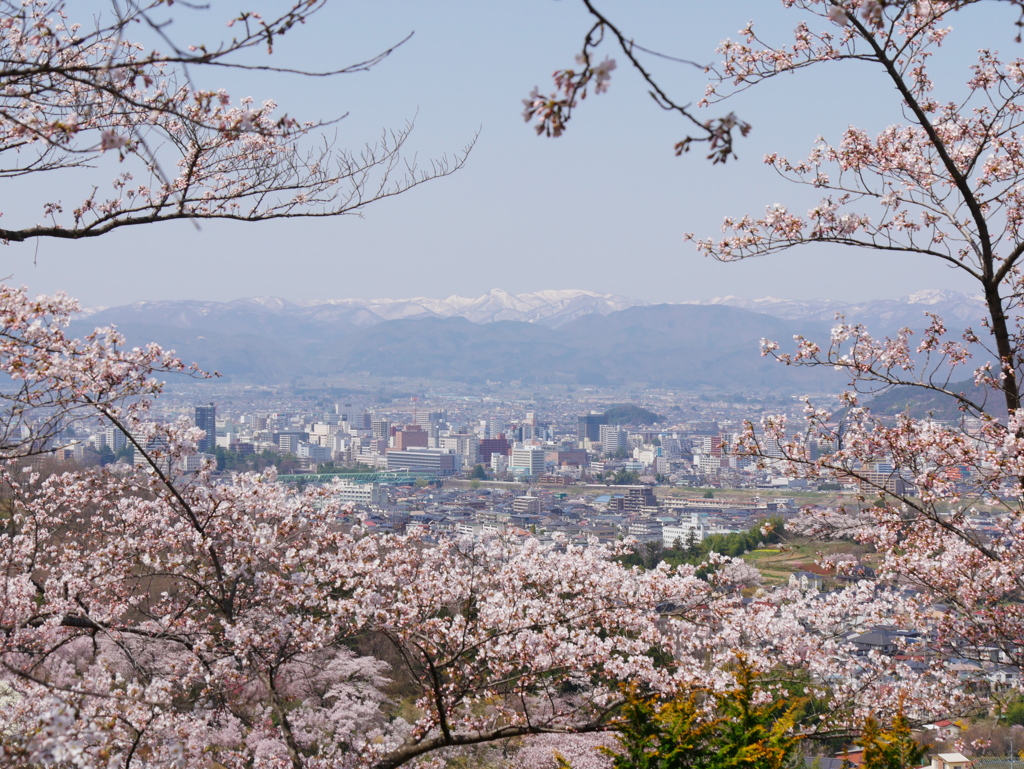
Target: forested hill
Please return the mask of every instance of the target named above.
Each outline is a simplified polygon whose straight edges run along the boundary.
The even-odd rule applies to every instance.
[[[653,425],[665,421],[665,417],[644,408],[630,404],[615,404],[605,412],[609,424],[614,425],[624,424],[633,425]]]

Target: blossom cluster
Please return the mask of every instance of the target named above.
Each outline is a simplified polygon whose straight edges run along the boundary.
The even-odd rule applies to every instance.
[[[538,134],[557,137],[564,132],[566,123],[569,119],[573,108],[577,106],[578,100],[586,99],[588,88],[592,85],[596,94],[604,93],[608,89],[612,71],[616,68],[616,61],[608,57],[596,64],[591,64],[589,53],[585,52],[576,56],[580,70],[569,69],[555,71],[553,75],[556,91],[545,97],[536,87],[524,101],[523,117],[526,122],[535,121],[534,128]]]

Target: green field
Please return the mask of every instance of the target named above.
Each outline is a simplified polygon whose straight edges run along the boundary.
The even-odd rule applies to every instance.
[[[768,584],[780,584],[786,581],[791,573],[807,569],[824,555],[839,553],[847,553],[870,562],[871,554],[867,548],[856,543],[844,541],[823,542],[800,537],[789,537],[787,543],[780,543],[777,547],[754,550],[744,555],[744,560],[758,568]]]

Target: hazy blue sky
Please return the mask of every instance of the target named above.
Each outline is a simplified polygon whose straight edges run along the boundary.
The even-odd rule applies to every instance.
[[[156,225],[126,230],[91,242],[7,245],[5,273],[39,291],[65,290],[90,305],[123,304],[138,299],[230,299],[267,294],[292,299],[476,295],[498,286],[514,293],[553,288],[580,288],[656,301],[674,301],[726,295],[856,299],[895,297],[925,288],[968,288],[948,269],[898,256],[811,250],[728,266],[704,259],[682,239],[683,233],[716,234],[724,215],[759,211],[775,201],[806,208],[807,194],[786,185],[760,163],[767,150],[803,156],[818,134],[833,138],[849,123],[875,130],[900,120],[898,97],[868,67],[842,66],[787,77],[735,100],[732,108],[755,124],[751,137],[739,145],[740,161],[713,167],[698,154],[675,158],[671,147],[686,131],[680,121],[654,107],[635,74],[620,65],[608,94],[586,100],[562,139],[539,138],[523,123],[521,101],[535,84],[548,89],[552,69],[569,66],[590,21],[577,0],[366,0],[334,3],[278,48],[274,63],[323,69],[362,60],[414,31],[413,39],[371,73],[324,80],[264,77],[227,82],[232,94],[276,99],[289,114],[304,118],[348,116],[336,129],[339,143],[353,148],[374,140],[380,131],[415,117],[416,129],[408,149],[422,161],[463,147],[479,129],[480,137],[464,171],[367,209],[363,217],[257,224]],[[711,63],[716,43],[752,19],[782,42],[802,16],[771,0],[633,0],[606,0],[600,5],[643,45]],[[996,3],[952,37],[951,55],[987,46],[1013,49],[1012,10]],[[679,98],[698,97],[704,85],[701,73],[659,61],[652,66]],[[202,38],[216,38],[223,13],[215,2]],[[967,71],[961,66],[941,71],[944,82],[959,86]],[[5,199],[12,200],[17,182],[7,181]],[[179,22],[179,38],[196,36]]]

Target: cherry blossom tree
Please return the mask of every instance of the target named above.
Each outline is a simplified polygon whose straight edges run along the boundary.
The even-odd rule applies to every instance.
[[[808,403],[805,424],[795,436],[791,426],[775,418],[748,432],[746,450],[761,456],[781,451],[786,465],[808,476],[856,479],[865,491],[865,505],[811,517],[812,531],[857,536],[882,553],[880,576],[906,581],[951,608],[936,620],[936,645],[948,652],[977,657],[998,652],[1003,661],[1021,667],[1020,538],[1015,533],[1021,521],[1021,327],[1021,165],[1022,60],[982,50],[966,75],[961,96],[943,104],[934,98],[928,63],[958,22],[966,22],[973,3],[791,3],[818,18],[816,26],[801,22],[790,46],[766,45],[751,25],[721,49],[726,59],[706,98],[712,103],[739,89],[760,86],[783,72],[829,62],[853,61],[875,65],[894,85],[894,107],[904,120],[873,137],[851,126],[836,144],[822,140],[805,160],[793,161],[771,153],[766,159],[785,179],[822,191],[821,201],[804,214],[773,204],[763,215],[726,219],[724,237],[696,241],[701,252],[729,262],[814,243],[923,255],[960,271],[977,285],[987,312],[978,331],[969,328],[952,335],[935,315],[916,343],[909,328],[892,338],[874,339],[863,326],[840,322],[825,347],[798,337],[795,352],[783,353],[775,342],[765,342],[763,351],[790,365],[827,366],[845,371],[851,379],[840,416]],[[901,386],[940,392],[957,402],[964,419],[946,424],[903,415],[891,421],[873,415],[862,396]],[[976,386],[954,385],[959,371]]]
[[[66,296],[32,298],[23,290],[0,284],[0,311],[3,317],[0,332],[0,368],[10,376],[10,383],[0,391],[0,457],[5,459],[52,451],[54,438],[77,420],[95,418],[98,411],[125,417],[143,411],[150,397],[161,391],[161,383],[153,375],[165,373],[200,373],[154,345],[141,349],[125,350],[119,334],[112,328],[98,329],[83,340],[70,339],[64,331],[78,305]]]
[[[727,122],[701,119],[699,109],[721,107],[737,92],[770,86],[777,77],[813,67],[873,68],[891,88],[878,91],[877,106],[889,104],[892,124],[875,135],[853,125],[834,140],[822,139],[800,160],[771,153],[764,159],[783,179],[821,196],[806,212],[775,202],[761,214],[727,217],[721,237],[689,237],[703,255],[729,262],[820,244],[927,257],[936,268],[957,270],[984,300],[984,315],[973,328],[950,330],[940,316],[925,317],[923,333],[904,329],[891,338],[875,338],[867,328],[840,318],[829,340],[796,339],[795,350],[765,339],[762,352],[787,365],[836,368],[848,376],[849,386],[837,407],[808,401],[801,425],[776,417],[749,426],[740,450],[794,475],[859,485],[858,501],[835,510],[806,512],[803,523],[808,532],[825,537],[855,537],[878,551],[878,581],[917,589],[918,627],[929,629],[922,651],[1024,668],[1024,550],[1020,531],[1024,515],[1024,425],[1021,372],[1024,355],[1021,258],[1024,253],[1024,155],[1021,148],[1024,66],[1013,31],[991,29],[992,47],[979,51],[958,82],[932,82],[933,65],[960,27],[978,23],[979,0],[783,0],[779,12],[793,14],[795,30],[788,43],[765,39],[754,21],[718,48],[722,61],[706,66],[711,82],[700,100],[684,104],[650,73],[646,63],[659,54],[643,48],[588,1],[582,0],[595,21],[584,42],[579,68],[555,73],[556,93],[546,100],[536,91],[527,102],[525,115],[542,133],[559,134],[585,88],[606,91],[614,60],[601,61],[598,45],[607,38],[647,82],[656,101],[698,128],[678,149],[707,140],[714,162],[732,157],[734,128],[749,126],[730,113]],[[958,405],[962,419],[944,422],[904,414],[892,419],[872,414],[870,398],[897,387],[940,394]]]
[[[1024,437],[1020,372],[1024,354],[1020,307],[1024,292],[1021,275],[1024,168],[1021,135],[1024,60],[983,49],[965,72],[959,92],[943,102],[937,96],[930,65],[959,24],[970,24],[977,1],[786,0],[781,5],[800,14],[789,44],[764,40],[753,22],[719,48],[723,62],[708,69],[712,80],[699,106],[719,105],[741,90],[766,87],[780,75],[817,66],[872,66],[888,80],[894,124],[874,135],[852,126],[836,141],[820,140],[805,159],[793,160],[772,152],[764,159],[784,180],[816,190],[821,199],[805,213],[774,203],[762,214],[726,218],[721,238],[693,239],[701,253],[723,261],[739,261],[802,246],[825,244],[928,257],[936,267],[957,269],[983,296],[985,312],[977,327],[950,332],[941,318],[932,315],[918,338],[907,328],[892,338],[876,339],[862,326],[841,321],[822,344],[798,336],[792,353],[766,339],[762,351],[788,365],[833,367],[847,373],[850,385],[837,411],[808,402],[802,426],[775,417],[749,427],[741,450],[805,477],[856,482],[863,491],[858,504],[806,516],[808,531],[825,536],[852,536],[872,545],[880,555],[878,578],[919,588],[922,607],[937,601],[947,608],[929,621],[933,650],[1022,667],[1024,557],[1020,535]],[[951,423],[902,415],[892,420],[874,415],[864,397],[903,386],[940,393],[958,404],[963,419]],[[1013,39],[993,41],[1014,48]]]

